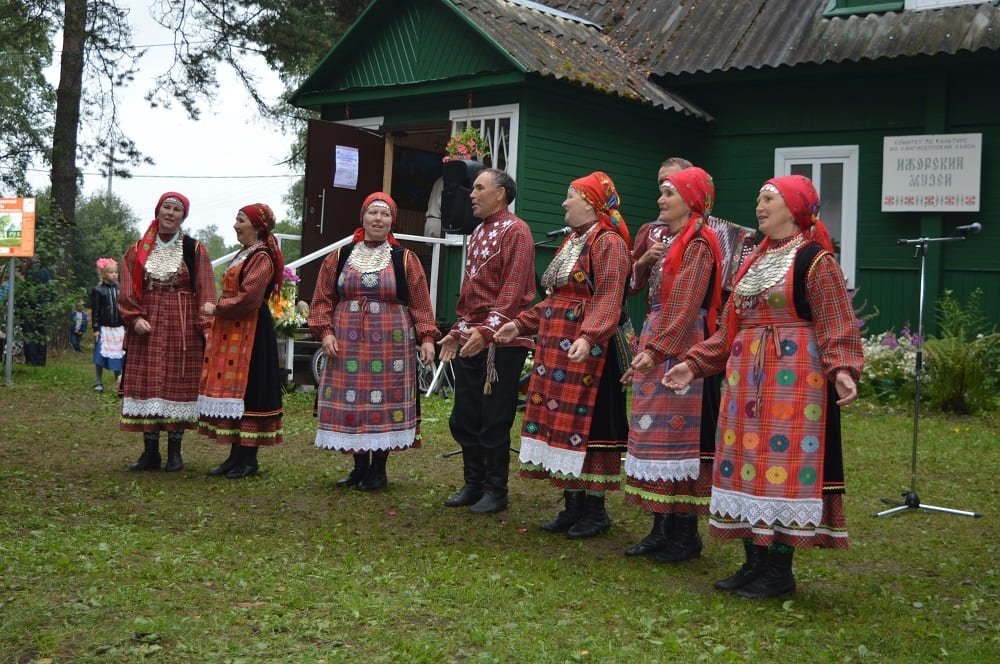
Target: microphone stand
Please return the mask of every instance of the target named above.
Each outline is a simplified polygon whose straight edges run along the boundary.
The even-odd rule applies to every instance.
[[[916,489],[916,476],[922,369],[923,361],[924,327],[923,323],[924,313],[927,248],[930,243],[937,243],[967,240],[967,234],[964,230],[961,236],[932,238],[924,237],[912,239],[897,239],[897,245],[915,245],[915,258],[920,257],[919,303],[918,312],[918,335],[919,343],[916,350],[914,410],[910,484],[909,491],[902,491],[902,501],[882,497],[882,502],[894,506],[872,515],[876,517],[886,516],[909,510],[920,509],[976,518],[981,517],[982,513],[930,505],[922,503]]]

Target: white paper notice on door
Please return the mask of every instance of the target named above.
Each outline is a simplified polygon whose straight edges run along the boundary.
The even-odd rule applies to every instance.
[[[335,152],[335,164],[333,182],[333,187],[356,190],[358,181],[359,155],[358,149],[353,147],[337,145]]]

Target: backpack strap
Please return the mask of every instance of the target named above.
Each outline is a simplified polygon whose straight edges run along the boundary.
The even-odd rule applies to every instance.
[[[391,259],[395,276],[397,298],[404,304],[409,304],[409,294],[408,283],[406,278],[405,255],[405,250],[402,246],[394,245],[391,248]],[[346,263],[354,248],[355,243],[350,243],[340,248],[339,253],[337,270],[335,275],[334,284],[338,283],[340,275]]]
[[[794,260],[793,275],[793,297],[796,313],[802,320],[813,321],[812,312],[808,300],[806,290],[806,284],[808,273],[822,255],[829,253],[816,242],[810,242],[799,249]]]

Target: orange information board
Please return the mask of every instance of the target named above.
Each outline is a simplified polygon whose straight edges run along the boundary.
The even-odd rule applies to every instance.
[[[0,198],[0,258],[7,257],[32,257],[35,252],[34,242],[36,198]]]

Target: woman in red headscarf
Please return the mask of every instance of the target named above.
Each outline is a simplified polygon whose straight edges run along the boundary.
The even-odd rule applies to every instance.
[[[155,217],[141,239],[127,250],[121,264],[121,287],[118,307],[126,329],[125,344],[127,354],[122,383],[123,395],[121,429],[144,432],[144,452],[129,469],[135,471],[160,469],[159,433],[165,430],[168,435],[168,457],[164,471],[182,470],[181,443],[184,429],[195,429],[198,419],[198,386],[206,333],[211,321],[201,311],[202,305],[215,300],[216,294],[213,271],[206,247],[180,230],[191,206],[186,196],[175,192],[167,192],[160,197],[154,211]]]
[[[619,489],[621,457],[628,435],[624,390],[619,382],[626,368],[613,339],[623,319],[623,302],[631,264],[628,228],[618,210],[619,198],[612,180],[602,171],[572,181],[564,203],[565,221],[572,229],[541,278],[546,298],[499,329],[494,340],[501,344],[523,335],[538,334],[520,447],[523,477],[549,480],[564,491],[565,507],[554,520],[541,525],[548,532],[563,532],[572,539],[592,537],[611,527],[605,504],[605,491]]]
[[[361,227],[355,233],[351,243],[328,255],[320,269],[307,323],[313,335],[322,341],[322,348],[328,359],[320,382],[317,407],[318,425],[315,446],[353,454],[354,469],[336,484],[364,490],[381,489],[387,485],[386,462],[390,451],[419,447],[419,395],[415,346],[423,363],[433,362],[439,331],[435,323],[425,273],[417,255],[400,246],[390,231],[397,215],[397,205],[387,193],[375,192],[366,198],[361,209]]]
[[[650,268],[649,309],[631,369],[625,380],[633,384],[628,454],[625,461],[626,503],[638,505],[653,516],[653,528],[643,540],[626,550],[626,556],[651,555],[660,562],[678,562],[699,556],[702,546],[697,526],[697,515],[708,514],[716,420],[718,416],[720,376],[716,375],[696,380],[680,394],[667,389],[660,382],[667,368],[690,348],[714,333],[721,296],[720,251],[715,234],[707,224],[707,212],[715,202],[712,177],[700,167],[690,167],[668,174],[660,183],[658,228],[650,229],[666,247],[663,257]]]
[[[673,367],[662,380],[669,389],[684,389],[694,377],[713,374],[725,368],[725,391],[721,402],[710,511],[710,530],[715,537],[743,539],[746,561],[736,573],[715,583],[716,587],[750,598],[778,596],[795,590],[792,560],[795,547],[847,548],[843,503],[844,481],[838,409],[857,398],[856,384],[864,362],[860,337],[842,271],[835,259],[826,226],[818,219],[819,200],[810,179],[796,175],[768,179],[758,194],[756,215],[765,239],[741,268],[719,331],[689,351],[684,362]]]
[[[282,378],[279,368],[276,336],[268,300],[279,293],[283,278],[283,257],[274,235],[275,217],[270,207],[259,202],[242,207],[236,215],[234,230],[242,247],[230,261],[223,277],[222,296],[217,303],[208,302],[203,305],[201,313],[214,317],[203,361],[198,401],[199,413],[199,432],[231,447],[229,456],[217,467],[209,471],[209,475],[238,480],[258,473],[258,447],[276,445],[282,441]]]

